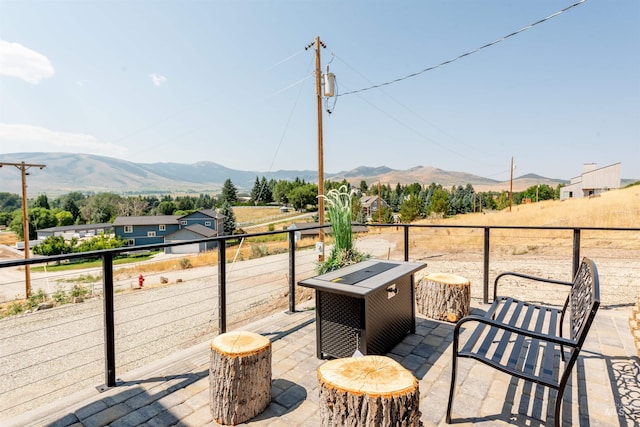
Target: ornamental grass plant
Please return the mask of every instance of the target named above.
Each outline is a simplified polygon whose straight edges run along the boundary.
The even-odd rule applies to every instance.
[[[330,222],[334,240],[334,245],[328,258],[323,262],[318,263],[317,270],[318,274],[322,274],[349,265],[368,259],[369,255],[363,253],[356,249],[353,245],[351,198],[347,186],[343,185],[336,189],[330,189],[326,195],[319,195],[319,197],[323,197],[326,203],[328,218]]]

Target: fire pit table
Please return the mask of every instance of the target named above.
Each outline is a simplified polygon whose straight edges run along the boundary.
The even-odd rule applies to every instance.
[[[364,355],[384,355],[409,333],[415,333],[414,280],[413,274],[427,265],[420,263],[374,260],[368,260],[321,275],[300,281],[298,285],[315,289],[316,305],[316,329],[317,357],[321,359],[351,357],[357,350]]]

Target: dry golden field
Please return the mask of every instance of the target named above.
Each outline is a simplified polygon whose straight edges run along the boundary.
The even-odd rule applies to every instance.
[[[418,258],[422,252],[426,256],[436,251],[445,251],[449,253],[467,253],[482,254],[484,237],[482,227],[564,227],[570,229],[554,230],[496,228],[491,230],[491,250],[493,254],[509,256],[527,254],[571,256],[573,227],[632,228],[640,228],[640,185],[623,189],[610,191],[597,197],[561,201],[557,200],[513,206],[511,210],[495,211],[460,215],[451,218],[429,219],[415,222],[415,224],[453,226],[444,228],[412,228],[410,234],[410,251]],[[640,232],[585,230],[581,234],[581,247],[590,251],[609,251],[608,256],[614,256],[614,251],[637,251],[640,255]],[[398,232],[391,232],[389,228],[371,229],[370,234],[379,233],[381,237],[396,243],[396,251],[402,248],[402,234]],[[456,228],[456,226],[464,226],[476,228]]]

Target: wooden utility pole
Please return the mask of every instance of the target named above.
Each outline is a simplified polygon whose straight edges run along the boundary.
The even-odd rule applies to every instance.
[[[378,181],[378,222],[381,223],[382,223],[381,218],[381,207],[382,209],[381,200],[381,188],[380,181]]]
[[[306,47],[307,49],[313,46],[315,50],[316,64],[316,81],[317,103],[318,149],[318,196],[324,196],[324,176],[323,153],[323,136],[322,113],[322,96],[321,73],[321,68],[320,47],[326,48],[325,44],[320,40],[319,36],[316,36],[314,42]],[[324,244],[325,238],[324,227],[324,197],[318,197],[318,220],[321,227],[319,230],[320,252],[318,256],[318,261],[324,262]]]
[[[512,209],[513,189],[512,191],[513,185],[513,176],[514,164],[514,160],[512,156],[511,160],[510,177],[510,182],[509,201],[509,211],[510,213]]]
[[[32,167],[36,167],[43,169],[47,165],[37,164],[26,164],[24,161],[20,163],[14,163],[0,162],[0,167],[5,166],[14,166],[21,170],[22,192],[22,206],[23,228],[24,252],[24,258],[28,259],[30,255],[29,240],[29,228],[27,208],[27,195],[26,191],[27,187],[26,182],[27,170]],[[25,289],[26,299],[30,298],[31,292],[30,273],[30,269],[29,265],[25,265]]]

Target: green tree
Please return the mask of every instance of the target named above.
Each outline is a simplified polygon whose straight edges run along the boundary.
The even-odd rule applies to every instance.
[[[376,212],[373,222],[380,220],[380,223],[386,224],[390,224],[395,223],[395,219],[394,214],[391,208],[387,204],[382,204],[378,212]]]
[[[119,248],[125,246],[125,242],[121,238],[108,236],[102,233],[101,234],[90,239],[85,240],[78,245],[74,248],[74,252],[86,252],[99,250]]]
[[[10,212],[0,212],[0,225],[7,226],[7,228],[10,224],[13,218],[13,214]]]
[[[55,255],[72,253],[73,249],[77,242],[77,239],[72,239],[68,244],[62,236],[51,236],[46,238],[43,242],[33,247],[34,254],[46,256],[50,256]]]
[[[28,211],[29,231],[28,240],[34,240],[37,236],[37,230],[57,226],[57,218],[51,210],[42,208],[33,208]],[[11,230],[17,233],[20,238],[24,240],[23,229],[23,219],[21,210],[19,210],[14,212],[13,218],[9,226]]]
[[[117,215],[117,207],[122,205],[122,197],[116,194],[106,192],[108,193],[99,193],[86,198],[80,210],[83,218],[86,223],[106,223],[112,221]]]
[[[545,184],[532,186],[526,189],[522,194],[522,198],[529,198],[533,202],[548,200],[552,200],[556,199],[556,192],[553,188]]]
[[[250,193],[250,202],[257,205],[258,204],[260,200],[261,190],[261,185],[258,176],[256,176],[254,184]]]
[[[177,197],[175,202],[176,204],[177,210],[184,211],[190,211],[195,209],[195,202],[193,198],[188,196],[183,196],[181,197]]]
[[[501,210],[506,208],[509,207],[509,197],[506,191],[502,191],[496,200],[496,209]]]
[[[21,198],[17,194],[13,194],[5,192],[0,192],[0,212],[7,212],[11,213],[16,210],[21,209],[22,205]]]
[[[431,198],[429,206],[430,206],[430,211],[438,214],[445,215],[449,212],[450,208],[450,201],[448,192],[444,189],[440,187],[435,189]]]
[[[173,215],[177,209],[177,208],[176,204],[172,201],[161,201],[156,208],[156,212],[159,214],[164,215]]]
[[[366,222],[366,220],[360,199],[357,195],[351,195],[351,220],[357,222],[362,223]]]
[[[33,207],[35,207],[47,209],[51,209],[48,199],[46,195],[47,194],[40,194],[35,201]]]
[[[295,209],[300,210],[306,208],[308,205],[317,206],[318,200],[317,202],[318,190],[317,185],[313,184],[307,184],[296,187],[292,189],[288,196],[289,201]]]
[[[360,191],[364,194],[366,194],[368,190],[368,185],[366,181],[365,180],[361,180],[359,187]]]
[[[220,209],[220,214],[224,216],[223,224],[223,228],[224,234],[231,235],[237,227],[235,215],[232,208],[231,204],[225,200],[222,205]]]
[[[63,210],[71,213],[73,218],[73,223],[77,223],[76,222],[81,215],[80,210],[78,207],[75,199],[71,197],[67,197],[62,207]]]
[[[260,185],[261,189],[260,197],[260,201],[264,203],[269,203],[273,201],[272,196],[272,188],[269,184],[269,183],[264,176],[261,179]]]
[[[420,198],[416,195],[410,194],[408,198],[401,204],[399,214],[400,212],[400,218],[403,223],[408,223],[412,222],[420,217],[422,209],[422,204]]]
[[[237,203],[238,193],[237,189],[230,179],[226,179],[224,183],[222,188],[221,199],[223,206],[226,201],[228,204],[233,205]]]
[[[71,212],[62,210],[63,211],[58,211],[55,215],[57,219],[58,223],[58,226],[64,226],[73,225],[74,223],[74,218]]]
[[[272,196],[274,201],[283,205],[289,204],[288,193],[293,189],[293,185],[290,181],[284,180],[279,180],[274,187]]]

